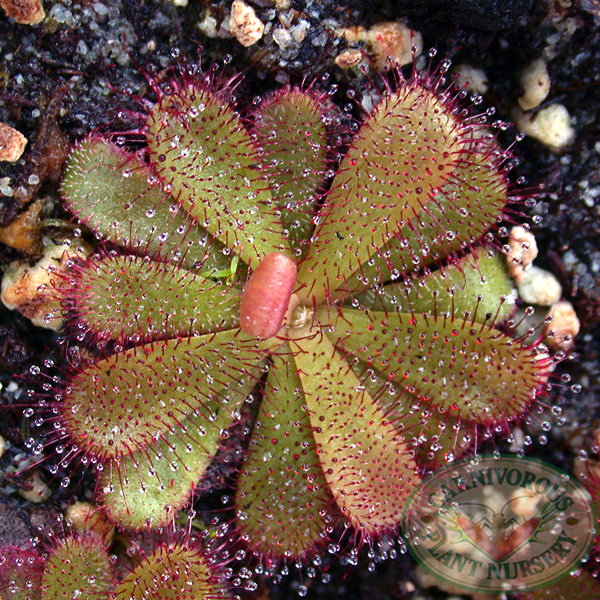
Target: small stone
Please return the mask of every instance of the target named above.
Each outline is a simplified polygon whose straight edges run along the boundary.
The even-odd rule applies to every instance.
[[[562,288],[555,276],[551,273],[538,267],[532,266],[524,275],[522,281],[517,283],[517,287],[521,300],[528,304],[534,304],[542,306],[551,306],[557,303],[560,299],[562,295]]]
[[[44,248],[43,257],[31,267],[28,263],[14,262],[5,271],[2,281],[0,299],[9,310],[17,310],[39,327],[56,330],[60,329],[63,323],[62,295],[59,290],[63,283],[65,274],[74,267],[71,261],[82,260],[87,253],[81,246],[77,247],[66,242],[57,244],[52,242]]]
[[[337,66],[345,70],[356,67],[361,64],[362,59],[364,58],[364,54],[359,50],[348,49],[342,52],[335,58],[335,62]]]
[[[234,0],[231,10],[231,14],[229,22],[229,30],[244,47],[248,47],[252,45],[262,38],[265,26],[257,16],[255,10],[242,0]]]
[[[19,24],[32,25],[38,24],[45,18],[45,14],[43,6],[40,0],[0,0],[0,4],[8,16],[12,18]]]
[[[575,336],[580,332],[580,322],[574,309],[571,303],[567,301],[561,301],[553,305],[548,314],[553,316],[552,322],[548,325],[545,335],[545,340],[548,345],[554,348],[564,351],[569,351],[573,346]]]
[[[520,81],[524,94],[518,100],[520,106],[523,111],[528,111],[538,107],[548,96],[550,89],[551,83],[547,68],[546,62],[542,59],[538,59],[527,66],[523,72]]]
[[[108,548],[111,545],[115,534],[115,527],[104,519],[100,510],[95,506],[88,502],[75,502],[66,509],[65,517],[77,532],[90,532],[101,539]]]
[[[207,37],[213,39],[218,37],[221,38],[228,38],[232,37],[229,31],[225,27],[225,20],[220,26],[215,16],[214,16],[207,10],[202,19],[197,22],[196,28]]]
[[[511,229],[508,243],[510,248],[510,252],[506,257],[508,270],[516,283],[522,282],[531,265],[538,254],[537,244],[534,236],[531,232],[520,226],[516,226]]]
[[[290,33],[293,40],[298,44],[302,43],[306,37],[307,33],[310,28],[310,22],[302,20],[290,29]]]
[[[314,37],[311,40],[312,45],[316,47],[324,47],[327,42],[329,38],[328,33],[324,30]]]
[[[465,88],[470,92],[478,94],[486,94],[489,88],[489,83],[486,73],[482,70],[463,63],[461,63],[454,69],[458,76],[458,84],[461,88]]]
[[[18,131],[5,124],[0,123],[0,161],[11,162],[16,162],[22,155],[28,140]]]
[[[9,246],[24,252],[33,253],[40,243],[41,233],[41,223],[40,214],[45,204],[44,199],[38,198],[22,213],[11,223],[4,227],[0,227],[0,241]]]
[[[0,458],[3,456],[6,448],[6,443],[5,439],[1,436],[0,437]]]
[[[383,22],[375,25],[367,31],[367,36],[365,41],[369,43],[376,56],[375,60],[375,64],[378,69],[382,69],[385,67],[388,57],[401,66],[412,63],[413,57],[412,49],[415,48],[415,56],[419,56],[422,52],[423,46],[422,34],[412,30],[404,24],[400,22]]]
[[[95,2],[93,5],[94,10],[98,15],[103,17],[108,15],[109,10],[107,6],[101,2]]]
[[[560,104],[553,104],[542,109],[536,115],[525,114],[518,110],[515,115],[515,121],[518,127],[526,134],[536,139],[545,145],[551,150],[555,152],[560,152],[566,149],[566,147],[572,143],[575,137],[575,132],[571,125],[571,118],[566,108]]]
[[[290,47],[293,43],[292,37],[290,33],[287,29],[281,27],[274,30],[272,34],[273,40],[283,51]]]
[[[42,479],[39,471],[33,471],[26,480],[27,487],[31,486],[31,489],[19,489],[18,492],[23,498],[33,503],[42,503],[49,499],[51,495],[51,491],[47,484]]]
[[[408,28],[405,24],[398,22],[381,22],[368,29],[358,26],[337,30],[336,35],[343,37],[351,44],[356,44],[362,42],[368,45],[375,56],[375,66],[379,69],[383,69],[389,58],[401,66],[411,63],[413,59],[412,49],[415,48],[415,56],[422,54],[423,43],[421,34]]]

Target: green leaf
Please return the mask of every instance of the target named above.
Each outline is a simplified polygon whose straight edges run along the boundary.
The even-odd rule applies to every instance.
[[[148,116],[148,142],[151,160],[164,185],[203,227],[248,263],[255,264],[268,253],[275,251],[289,251],[270,190],[261,168],[260,155],[242,121],[223,98],[205,88],[188,85],[178,89],[171,95],[161,97]]]
[[[418,465],[426,467],[430,472],[450,460],[457,460],[472,448],[474,437],[473,427],[467,427],[453,411],[441,410],[430,402],[423,401],[420,397],[410,393],[400,385],[361,361],[355,359],[351,361],[352,369],[356,376],[363,384],[369,394],[403,437],[408,448],[413,454]]]
[[[150,598],[164,600],[224,600],[229,597],[225,589],[225,584],[217,574],[214,562],[200,547],[180,542],[160,544],[151,555],[143,558],[135,569],[127,574],[115,591],[115,600],[146,600]]]
[[[272,188],[274,199],[281,213],[281,219],[291,244],[299,256],[306,250],[308,241],[314,228],[313,219],[316,211],[317,191],[323,184],[327,167],[327,129],[324,122],[325,105],[322,99],[300,89],[287,89],[270,95],[262,104],[257,112],[255,130],[257,140],[263,151],[261,158],[267,169],[267,176]]]
[[[318,334],[299,337],[291,342],[294,358],[305,395],[319,455],[325,477],[338,507],[360,533],[370,539],[396,528],[401,522],[403,505],[418,478],[415,472],[415,465],[403,440],[326,336]]]
[[[289,363],[290,351],[288,344],[283,344],[273,356],[264,394],[251,438],[247,458],[242,466],[237,486],[236,499],[237,522],[239,531],[253,551],[269,558],[301,560],[316,554],[328,539],[326,528],[334,520],[331,512],[332,498],[327,486],[317,454],[310,421],[300,380]]]
[[[57,546],[52,549],[45,564],[41,587],[42,592],[41,596],[42,600],[63,600],[67,598],[84,598],[88,600],[107,600],[113,586],[113,578],[109,558],[105,547],[94,537],[79,536],[81,537],[68,537],[60,541]]]
[[[78,314],[78,320],[100,340],[144,341],[221,331],[238,326],[241,289],[223,280],[213,281],[175,266],[151,261],[146,258],[131,256],[94,257],[80,271],[75,282],[72,303]]]
[[[226,268],[230,260],[223,253],[224,247],[216,241],[189,216],[159,184],[157,177],[153,174],[140,156],[126,152],[104,139],[90,136],[73,149],[67,161],[61,183],[61,191],[67,208],[76,215],[79,220],[91,228],[97,236],[135,251],[177,262],[186,267],[198,265],[209,271]]]
[[[389,279],[390,273],[397,272],[397,276],[437,261],[478,238],[496,221],[508,199],[505,178],[499,171],[488,142],[473,141],[471,132],[433,92],[413,83],[402,87],[398,92],[386,96],[366,120],[346,155],[319,216],[313,244],[299,274],[299,282],[305,284],[303,295],[307,304],[320,303],[336,290],[362,291],[369,285]]]
[[[254,384],[261,371],[260,364],[265,355],[259,344],[236,329],[202,336],[151,343],[118,353],[94,364],[78,373],[66,390],[61,409],[67,433],[87,454],[102,460],[126,455],[137,450],[142,451],[168,433],[177,432],[186,418],[209,407],[215,402],[225,410],[246,395],[246,380]]]
[[[398,232],[353,275],[347,278],[346,290],[362,290],[371,283],[383,282],[429,265],[436,265],[468,246],[477,243],[488,230],[495,225],[509,200],[507,179],[498,167],[493,152],[496,148],[483,141],[484,151],[470,139],[463,148],[464,156],[456,161],[455,170],[422,210],[402,224]]]
[[[365,362],[418,397],[447,412],[456,411],[460,418],[483,424],[505,423],[519,417],[535,399],[536,393],[547,380],[549,358],[535,354],[534,348],[525,347],[494,328],[467,319],[428,315],[416,316],[410,314],[342,309],[328,333],[339,352],[350,361],[353,356]]]
[[[166,525],[172,521],[176,512],[188,502],[196,486],[205,473],[216,453],[222,430],[231,424],[234,414],[228,409],[220,408],[215,401],[199,411],[197,415],[181,420],[177,429],[162,434],[159,440],[148,444],[142,449],[124,457],[111,459],[105,462],[98,484],[102,494],[102,502],[110,519],[121,527],[127,529],[155,528]]]
[[[424,313],[441,316],[444,312],[461,318],[467,313],[478,323],[489,322],[492,318],[496,324],[513,315],[516,310],[512,283],[504,264],[504,257],[492,251],[481,248],[467,255],[458,262],[421,276],[382,286],[376,286],[355,297],[362,306],[388,312],[413,313],[417,316]]]
[[[106,512],[114,522],[127,529],[157,528],[172,522],[176,512],[189,501],[196,486],[205,474],[217,451],[223,432],[239,418],[240,407],[254,388],[264,364],[248,367],[248,374],[239,378],[234,385],[226,384],[209,400],[166,433],[156,434],[156,439],[131,454],[107,460],[99,479],[99,487]]]

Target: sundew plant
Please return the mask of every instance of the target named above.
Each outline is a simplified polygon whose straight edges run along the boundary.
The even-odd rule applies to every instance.
[[[477,449],[479,441],[507,434],[538,401],[554,363],[544,349],[513,338],[507,322],[515,312],[512,289],[493,235],[512,201],[524,199],[507,179],[509,153],[501,151],[483,116],[466,110],[458,92],[444,85],[445,63],[435,74],[414,72],[408,81],[397,70],[380,77],[380,102],[353,127],[344,131],[328,96],[306,88],[285,87],[243,110],[232,101],[235,84],[210,74],[186,76],[154,90],[157,98],[144,113],[135,148],[113,143],[118,136],[92,134],[72,150],[60,185],[66,208],[99,239],[97,252],[84,261],[73,261],[60,287],[68,317],[66,334],[89,351],[49,403],[55,413],[55,443],[66,448],[60,466],[77,457],[92,467],[97,479],[95,500],[105,518],[125,532],[152,532],[177,523],[179,511],[193,504],[194,491],[244,411],[255,410],[238,452],[239,467],[231,497],[235,516],[230,539],[267,564],[308,561],[349,530],[352,547],[399,534],[404,502],[426,472]],[[196,556],[197,547],[161,542],[140,564],[156,571],[161,553]],[[125,584],[116,577],[103,577],[109,591]],[[194,598],[224,595],[201,586]]]

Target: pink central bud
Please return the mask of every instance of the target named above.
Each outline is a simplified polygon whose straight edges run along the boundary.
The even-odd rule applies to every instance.
[[[248,334],[263,339],[269,338],[277,334],[282,326],[296,281],[297,275],[297,269],[295,263],[288,257],[280,253],[275,252],[267,255],[253,272],[244,290],[241,303],[240,313],[241,329]]]

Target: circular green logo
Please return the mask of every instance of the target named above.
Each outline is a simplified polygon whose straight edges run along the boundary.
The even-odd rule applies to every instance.
[[[509,456],[475,458],[445,467],[423,481],[412,493],[404,509],[404,537],[414,558],[443,581],[465,590],[481,592],[501,592],[529,590],[544,586],[566,575],[579,564],[588,552],[596,533],[596,519],[589,494],[582,486],[557,468],[537,460]]]

